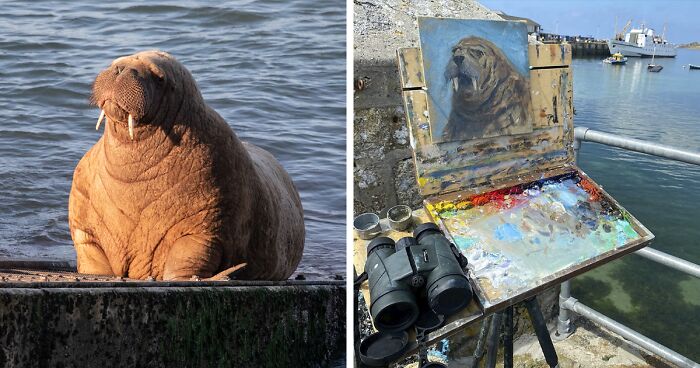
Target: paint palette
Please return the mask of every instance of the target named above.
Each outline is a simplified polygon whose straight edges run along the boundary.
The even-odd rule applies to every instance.
[[[525,28],[520,23],[430,18],[418,18],[421,48],[400,48],[397,53],[410,141],[413,152],[418,185],[428,212],[467,257],[476,295],[486,313],[520,301],[582,272],[647,245],[654,237],[651,233],[575,165],[573,145],[573,93],[570,45],[528,45]],[[504,91],[520,91],[508,98],[496,84],[509,82]]]
[[[426,200],[426,206],[431,216],[448,234],[470,263],[469,270],[482,308],[488,310],[524,297],[599,264],[604,263],[642,246],[653,237],[649,232],[584,174],[578,171],[571,172],[473,196],[451,196]]]

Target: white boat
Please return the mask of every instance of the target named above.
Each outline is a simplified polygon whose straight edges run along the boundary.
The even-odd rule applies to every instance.
[[[613,39],[608,41],[609,50],[611,54],[620,53],[628,57],[650,57],[655,53],[655,57],[675,57],[677,54],[676,47],[661,36],[656,36],[653,29],[642,26],[640,29],[633,29],[624,35],[624,40],[620,33]]]

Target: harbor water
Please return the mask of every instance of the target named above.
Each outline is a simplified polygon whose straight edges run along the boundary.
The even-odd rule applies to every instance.
[[[679,49],[677,58],[657,58],[654,63],[665,66],[660,73],[649,73],[646,67],[650,59],[629,58],[625,66],[605,64],[599,59],[577,59],[573,60],[575,125],[694,151],[700,151],[700,70],[689,70],[687,64],[700,64],[700,51]],[[579,166],[656,235],[652,247],[700,265],[700,189],[700,167],[585,142],[580,151]],[[634,255],[629,255],[577,278],[572,282],[572,295],[593,308],[623,323],[696,361],[700,359],[700,280]]]
[[[264,0],[229,3],[167,1],[143,3],[138,1],[94,2],[90,5],[56,1],[5,2],[0,17],[0,110],[3,122],[0,126],[0,257],[41,257],[74,260],[75,256],[68,228],[67,209],[73,171],[80,158],[102,135],[94,129],[100,109],[88,105],[92,82],[98,73],[118,57],[147,49],[159,49],[171,53],[191,71],[205,99],[233,128],[239,137],[272,152],[288,171],[301,194],[305,215],[307,237],[303,259],[298,270],[308,278],[325,279],[345,272],[345,144],[345,81],[346,59],[345,29],[346,9],[343,1],[295,1]]]

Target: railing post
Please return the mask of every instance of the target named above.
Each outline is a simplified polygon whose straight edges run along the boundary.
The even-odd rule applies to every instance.
[[[575,138],[573,143],[574,157],[574,162],[577,162],[578,158],[579,151],[581,144],[581,140],[580,140],[577,138]]]
[[[564,302],[571,297],[570,290],[570,281],[568,280],[560,284],[559,305],[559,315],[557,321],[557,332],[553,338],[556,340],[563,340],[572,334],[570,316],[570,312],[566,307]],[[574,160],[577,162],[582,141],[585,136],[585,132],[589,129],[585,128],[581,129],[575,128],[574,141],[573,140]]]
[[[566,308],[565,302],[571,297],[570,290],[570,280],[561,283],[561,288],[559,298],[559,315],[557,319],[557,329],[556,333],[553,337],[554,340],[560,341],[566,338],[572,334],[570,315],[569,309]]]
[[[574,158],[574,162],[577,163],[578,159],[579,151],[582,143],[585,139],[586,133],[589,129],[590,128],[581,127],[577,127],[575,128],[574,129],[574,138],[573,142]]]

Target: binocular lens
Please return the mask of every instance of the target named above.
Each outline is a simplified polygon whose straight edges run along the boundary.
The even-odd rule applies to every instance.
[[[446,276],[431,285],[428,291],[428,298],[430,307],[438,314],[449,315],[457,312],[467,306],[472,297],[472,291],[468,281],[465,277]]]
[[[418,309],[415,300],[411,301],[398,301],[379,310],[375,316],[374,321],[376,328],[381,331],[400,331],[405,330],[415,323],[418,316]]]

